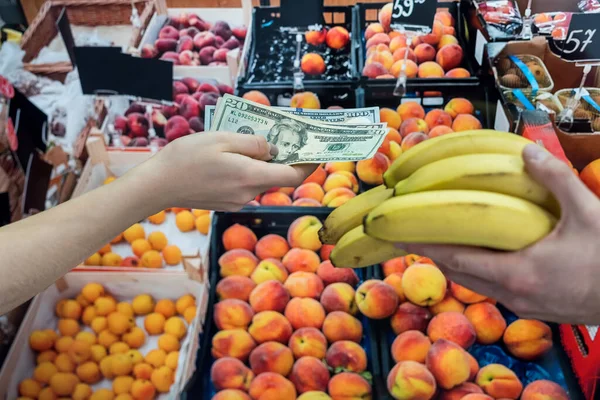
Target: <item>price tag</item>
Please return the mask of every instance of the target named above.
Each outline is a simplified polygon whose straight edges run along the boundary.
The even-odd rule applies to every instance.
[[[391,25],[394,29],[414,31],[421,33],[431,33],[438,4],[438,0],[394,0],[393,7]]]
[[[600,61],[600,13],[593,14],[575,13],[572,17],[568,32],[565,40],[554,41],[551,47],[556,54],[566,61],[575,62],[585,62]]]
[[[290,26],[299,27],[307,27],[311,25],[318,24],[324,25],[325,21],[324,22],[323,10],[324,12],[323,0],[305,0],[301,1],[295,0],[281,0],[280,9],[280,25],[284,27]]]

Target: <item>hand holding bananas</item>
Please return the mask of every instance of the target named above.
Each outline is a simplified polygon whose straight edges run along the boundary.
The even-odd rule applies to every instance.
[[[380,263],[406,254],[405,250],[432,258],[448,271],[448,277],[474,290],[498,299],[517,312],[528,314],[535,309],[535,318],[554,320],[568,318],[578,321],[588,318],[598,318],[581,309],[593,295],[585,288],[594,280],[600,284],[600,268],[596,273],[591,266],[595,257],[589,256],[589,266],[582,276],[584,281],[572,286],[578,276],[569,267],[572,260],[587,257],[579,250],[600,234],[600,222],[584,219],[585,227],[577,225],[578,218],[571,222],[573,233],[565,237],[562,233],[568,221],[593,208],[597,219],[600,214],[600,202],[585,187],[569,167],[526,139],[513,134],[484,130],[477,130],[441,136],[421,143],[402,154],[384,175],[385,184],[358,196],[332,212],[320,233],[322,243],[336,244],[330,259],[338,267],[358,268]],[[548,296],[557,296],[566,311],[562,312],[547,301]],[[570,254],[553,270],[547,263],[562,254]],[[567,296],[578,296],[580,300],[564,305]],[[546,243],[563,239],[560,245]],[[558,291],[557,285],[565,285],[564,290]],[[527,145],[527,151],[524,163],[523,152]],[[403,247],[397,243],[412,244]],[[516,252],[501,253],[496,250]],[[583,230],[588,236],[581,236]],[[477,246],[472,248],[457,246]]]

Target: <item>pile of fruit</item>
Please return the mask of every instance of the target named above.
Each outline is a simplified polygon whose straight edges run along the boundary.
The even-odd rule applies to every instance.
[[[370,374],[366,372],[368,363],[366,352],[360,345],[363,338],[363,327],[358,314],[369,315],[382,306],[379,299],[365,297],[361,288],[354,290],[360,279],[352,269],[335,269],[328,260],[332,246],[322,246],[317,233],[322,225],[317,217],[303,216],[294,221],[289,227],[286,238],[276,234],[269,234],[259,239],[248,227],[236,224],[225,230],[222,237],[223,246],[227,251],[219,257],[219,272],[221,279],[215,288],[219,301],[214,308],[214,322],[219,330],[212,339],[212,355],[216,359],[211,369],[211,379],[217,393],[212,400],[275,398],[282,400],[305,400],[354,398],[371,399]]]
[[[568,28],[572,17],[572,13],[554,12],[556,13],[542,13],[534,15],[534,24],[542,34],[550,34],[554,40],[566,40]]]
[[[408,51],[408,58],[406,66],[406,74],[408,78],[466,78],[471,76],[469,71],[460,67],[463,60],[463,50],[456,37],[455,27],[455,21],[451,13],[447,11],[437,11],[432,33],[416,37],[411,41]],[[379,23],[372,23],[366,29],[364,37],[366,42],[366,61],[361,75],[374,79],[398,78],[402,68],[408,43],[406,35],[400,32],[392,30],[390,25],[393,11],[393,4],[389,3],[382,8],[379,13]]]
[[[544,398],[559,400],[568,400],[568,395],[559,384],[542,379],[532,382],[523,390],[523,384],[517,374],[506,366],[498,363],[480,366],[476,358],[467,351],[476,343],[480,346],[502,343],[509,353],[518,359],[528,361],[537,360],[553,347],[552,332],[549,326],[540,321],[518,319],[509,324],[496,306],[495,301],[448,280],[430,259],[414,255],[391,259],[383,264],[384,281],[375,280],[367,281],[374,289],[366,295],[385,299],[385,309],[381,309],[381,318],[390,317],[391,328],[396,336],[389,350],[396,365],[389,373],[387,383],[389,393],[396,399],[432,399],[437,392],[440,399],[448,400],[455,399],[486,400],[503,398],[529,400]]]
[[[521,69],[509,58],[499,58],[496,63],[496,67],[499,75],[499,82],[503,89],[513,89],[517,88],[526,89],[531,89],[531,84]],[[538,58],[533,56],[522,55],[517,57],[523,62],[539,86],[539,90],[550,90],[553,85],[552,79],[548,74],[543,62]]]
[[[247,32],[247,27],[237,27],[232,29],[226,21],[218,21],[212,25],[197,15],[184,13],[176,17],[171,17],[160,31],[157,39],[154,44],[147,44],[142,47],[141,56],[145,58],[154,58],[158,57],[162,60],[172,61],[175,65],[194,66],[206,65],[215,66],[227,66],[227,53],[232,50],[243,47]]]
[[[592,131],[596,132],[600,132],[600,112],[597,107],[600,105],[600,90],[597,88],[585,88],[588,92],[590,96],[579,100],[573,114],[574,119],[590,120]],[[556,92],[556,98],[565,108],[573,101],[576,94],[576,89],[564,89]]]
[[[178,138],[193,133],[204,131],[204,112],[207,105],[216,105],[218,99],[226,93],[233,94],[233,88],[224,84],[215,84],[207,82],[200,82],[194,78],[187,77],[173,82],[173,98],[174,104],[152,109],[151,115],[147,114],[145,105],[134,103],[125,111],[124,116],[117,116],[114,121],[114,128],[122,134],[121,141],[125,146],[142,147],[148,146],[149,139],[150,120],[158,138],[152,139],[161,147]]]
[[[474,130],[445,135],[422,142],[400,155],[382,177],[385,184],[359,195],[332,212],[325,222],[320,238],[324,244],[337,244],[330,257],[334,265],[354,268],[378,264],[400,253],[393,243],[441,243],[479,246],[502,250],[516,251],[535,243],[552,231],[560,214],[560,207],[550,192],[531,178],[525,169],[522,154],[524,147],[532,142],[522,137],[509,133],[481,130]]]
[[[19,394],[25,399],[54,399],[67,397],[76,400],[107,400],[154,399],[157,394],[168,393],[175,380],[181,342],[187,334],[188,325],[195,318],[196,308],[195,298],[191,295],[185,295],[176,300],[162,299],[157,301],[147,294],[140,294],[129,301],[119,301],[112,296],[99,283],[90,283],[85,285],[75,299],[64,299],[59,301],[55,308],[58,319],[56,328],[32,331],[28,339],[32,350],[36,352],[36,366],[31,378],[25,379],[19,383]],[[157,340],[148,336],[158,336],[156,349],[147,342]],[[147,350],[145,355],[140,351]]]

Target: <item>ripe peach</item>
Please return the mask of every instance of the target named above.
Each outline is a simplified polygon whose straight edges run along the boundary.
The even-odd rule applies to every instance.
[[[429,309],[433,315],[437,315],[444,312],[448,312],[452,311],[456,312],[463,313],[465,309],[465,305],[452,296],[452,294],[448,291],[442,301],[436,304],[429,307]]]
[[[368,40],[378,33],[382,33],[386,32],[382,24],[378,23],[373,23],[368,25],[365,31],[365,40],[369,41]]]
[[[502,337],[506,328],[506,321],[498,309],[493,305],[485,302],[469,305],[464,312],[465,317],[471,322],[475,329],[477,337],[477,341],[482,344],[492,344],[500,340]]]
[[[413,61],[409,59],[406,63],[406,67],[405,71],[407,78],[415,78],[418,72],[418,68],[417,64]],[[390,74],[397,79],[400,75],[405,60],[401,59],[394,62],[394,63],[390,69]]]
[[[214,358],[233,357],[243,361],[247,360],[248,356],[256,346],[256,344],[251,335],[246,331],[239,329],[232,330],[226,330],[218,332],[212,339],[212,354]]]
[[[257,243],[257,238],[255,234],[248,227],[238,224],[234,224],[225,230],[222,238],[223,244],[226,250],[240,249],[244,249],[250,251],[254,251],[255,247]]]
[[[320,261],[318,255],[314,251],[303,249],[298,248],[294,248],[285,255],[283,259],[283,264],[286,269],[291,273],[300,272],[316,272],[319,266]]]
[[[270,400],[295,400],[297,395],[296,390],[292,382],[291,382],[278,373],[266,372],[257,376],[252,382],[249,389],[249,394],[253,399]]]
[[[376,153],[372,159],[359,161],[357,164],[357,174],[360,180],[370,185],[379,185],[383,183],[383,174],[386,172],[390,165],[389,159],[384,155],[380,153]]]
[[[509,352],[516,357],[525,360],[533,360],[539,358],[549,350],[553,345],[551,328],[541,321],[520,319],[510,324],[506,329],[503,336],[504,342]]]
[[[223,279],[217,283],[216,292],[220,300],[232,298],[241,300],[248,301],[250,294],[257,285],[250,278],[243,276],[230,276]]]
[[[414,51],[417,58],[417,64],[421,64],[425,62],[432,61],[436,58],[436,49],[428,43],[422,43],[415,47]]]
[[[354,162],[328,162],[325,166],[325,172],[328,174],[332,174],[336,172],[344,171],[348,172],[353,173],[355,172],[356,166]]]
[[[459,44],[448,44],[440,48],[436,56],[436,62],[446,71],[459,67],[462,61],[463,57],[463,51]]]
[[[459,385],[464,383],[469,379],[470,373],[470,362],[466,351],[458,345],[450,341],[443,339],[439,339],[433,343],[427,355],[426,360],[427,368],[431,371],[440,387],[444,389],[449,390]]]
[[[397,336],[391,347],[391,353],[393,358],[396,363],[403,361],[413,361],[421,363],[425,363],[426,357],[431,346],[431,340],[420,331],[412,330],[410,331],[406,331]]]
[[[357,343],[360,343],[363,331],[361,322],[350,314],[342,311],[333,311],[327,315],[323,323],[322,331],[330,343],[341,341],[353,341]]]
[[[359,188],[358,183],[356,177],[353,173],[345,171],[339,171],[335,172],[328,176],[323,186],[324,192],[329,192],[334,189],[339,188],[346,188],[351,190],[355,193],[357,193]]]
[[[326,207],[336,208],[342,205],[351,199],[356,196],[355,192],[347,188],[335,188],[326,193],[322,201],[322,205]]]
[[[385,33],[377,33],[366,42],[366,48],[368,49],[372,47],[376,46],[380,44],[383,44],[389,47],[389,45],[391,41],[390,37]]]
[[[414,305],[408,302],[405,302],[399,306],[392,317],[390,322],[393,330],[397,335],[410,330],[415,330],[425,332],[432,316],[428,309]]]
[[[469,381],[474,381],[479,370],[480,369],[478,361],[469,353],[467,353],[470,363],[470,372]]]
[[[387,3],[380,11],[378,17],[378,19],[380,23],[383,27],[385,31],[389,31],[390,29],[391,22],[393,11],[393,3]]]
[[[258,265],[251,275],[251,279],[257,284],[270,280],[276,280],[280,282],[285,282],[288,276],[288,271],[279,260],[275,259],[263,259]]]
[[[290,226],[288,230],[287,237],[288,242],[292,248],[301,248],[316,251],[320,249],[322,245],[318,236],[318,231],[321,229],[322,225],[321,221],[317,218],[313,216],[304,216],[295,220]]]
[[[356,289],[355,300],[360,311],[369,318],[374,319],[382,319],[393,315],[398,306],[399,299],[393,287],[379,280],[372,279],[364,282]]]
[[[333,49],[339,50],[345,47],[349,43],[350,39],[350,35],[348,31],[344,28],[340,26],[336,26],[331,29],[327,32],[326,39],[327,46]]]
[[[236,329],[247,329],[254,315],[254,312],[247,302],[235,299],[228,299],[218,302],[214,307],[214,317],[215,323],[219,330]],[[154,314],[163,317],[163,324],[164,322],[164,317],[160,314]],[[150,334],[152,333],[147,329]]]
[[[163,223],[165,221],[166,217],[166,213],[164,210],[150,216],[147,218],[149,222],[155,225],[159,225]]]
[[[422,106],[415,102],[410,101],[400,105],[397,109],[397,113],[399,114],[403,121],[413,118],[423,119],[425,116],[425,112]]]
[[[325,358],[327,347],[327,341],[325,337],[318,329],[310,327],[305,327],[297,330],[292,334],[287,345],[292,351],[295,358],[298,359],[305,356],[309,356],[321,359]]]
[[[251,293],[249,297],[249,302],[255,312],[268,311],[272,311],[283,312],[290,299],[290,295],[281,282],[277,281],[267,281],[258,285]]]
[[[438,303],[445,297],[447,284],[446,279],[442,272],[436,266],[425,264],[415,264],[406,270],[402,278],[402,287],[405,297],[414,304],[421,306],[430,306]]]
[[[401,146],[401,148],[403,152],[408,150],[413,147],[422,142],[429,139],[428,135],[422,132],[415,132],[408,134],[403,140]]]
[[[445,312],[437,315],[432,319],[428,327],[427,332],[432,342],[436,342],[437,340],[444,339],[454,342],[466,349],[470,347],[475,342],[476,334],[474,327],[463,314],[456,312]]]
[[[393,57],[396,62],[399,61],[404,60],[406,53],[407,50],[406,45],[405,47],[399,48],[393,52]],[[415,54],[413,49],[409,47],[408,49],[408,53],[407,60],[409,60],[416,64],[417,60],[416,54]],[[415,72],[415,77],[416,75],[416,70]]]
[[[454,44],[458,45],[458,41],[456,37],[452,35],[448,34],[446,34],[441,37],[439,44],[438,42],[438,49],[440,49],[445,46],[447,45]]]
[[[313,357],[306,356],[299,359],[294,364],[289,379],[294,385],[298,393],[300,394],[312,391],[326,391],[330,376],[329,370],[320,359]]]
[[[255,90],[247,92],[242,96],[245,100],[249,100],[266,106],[271,106],[270,100],[269,99],[266,95],[259,91]]]
[[[447,10],[438,10],[435,15],[434,20],[439,22],[443,25],[449,27],[454,26],[455,22],[454,18],[451,13]]]
[[[211,400],[251,400],[251,398],[244,392],[239,390],[231,389],[227,389],[221,391],[217,393],[213,396]]]
[[[294,329],[298,329],[304,327],[308,327],[321,328],[325,318],[325,312],[322,306],[318,301],[311,298],[293,298],[288,303],[284,314],[291,324]]]
[[[334,267],[330,261],[324,261],[319,265],[317,270],[317,274],[323,281],[326,286],[335,283],[339,282],[343,282],[348,284],[354,287],[359,281],[358,277],[353,269],[345,268],[340,268]],[[321,257],[324,259],[326,257]]]
[[[523,386],[519,379],[513,371],[501,364],[489,364],[482,368],[477,375],[476,379],[476,383],[483,389],[485,393],[496,399],[501,398],[518,399],[523,389]]]
[[[301,60],[301,68],[303,72],[309,75],[320,75],[324,73],[326,69],[325,63],[323,59],[319,54],[315,53],[308,53],[303,56]]]
[[[463,68],[455,68],[451,70],[447,72],[446,71],[445,77],[450,78],[467,78],[471,76],[471,75],[469,71]]]
[[[420,78],[440,78],[444,76],[444,69],[437,63],[432,61],[428,61],[419,65],[418,76]]]
[[[448,391],[443,391],[440,395],[439,400],[461,400],[466,396],[470,394],[483,394],[483,390],[477,385],[470,382],[466,382]]]
[[[320,207],[322,206],[321,202],[318,201],[310,198],[299,198],[292,203],[292,206],[299,207]]]
[[[363,377],[358,374],[350,372],[343,372],[334,376],[333,376],[328,385],[328,392],[332,399],[370,399],[372,394],[372,389],[370,385]]]
[[[318,166],[315,170],[303,183],[308,183],[312,182],[321,185],[324,183],[327,176],[327,174],[323,168]]]
[[[313,182],[309,182],[304,184],[300,186],[294,191],[293,195],[293,199],[297,200],[301,198],[308,198],[316,200],[320,203],[323,198],[325,194],[322,186],[318,184]]]
[[[398,257],[387,261],[382,264],[384,276],[387,277],[394,273],[403,273],[409,265],[412,265],[414,263],[413,258],[408,256],[403,257]],[[410,258],[410,264],[407,261]],[[415,259],[419,256],[415,256],[414,258]]]
[[[349,284],[342,282],[333,283],[326,287],[321,296],[320,302],[328,313],[335,311],[342,311],[350,314],[355,315],[358,310],[355,300],[355,291]]]
[[[398,49],[405,48],[406,48],[407,45],[406,36],[401,34],[396,36],[395,35],[392,39],[391,34],[390,36],[391,40],[389,46],[390,51],[391,53],[395,53]]]
[[[434,109],[429,112],[425,117],[425,121],[430,129],[439,126],[443,126],[452,127],[452,117],[446,112],[440,109]]]
[[[449,133],[453,133],[454,132],[450,127],[443,125],[439,125],[430,130],[429,135],[428,133],[429,138],[432,138],[444,135]]]
[[[253,373],[256,375],[266,372],[272,372],[277,373],[283,376],[288,376],[292,369],[294,362],[294,358],[290,349],[286,346],[278,342],[265,342],[254,349],[250,355],[249,359],[249,363]]]
[[[248,329],[248,331],[254,340],[259,344],[270,341],[274,341],[286,344],[292,335],[292,327],[289,321],[280,313],[273,311],[264,311],[259,313],[258,313],[253,317],[252,322]]]
[[[456,118],[460,114],[474,114],[474,107],[472,103],[468,100],[463,98],[454,98],[449,101],[446,105],[444,109],[447,113],[451,115],[452,118]]]
[[[275,192],[271,193],[267,193],[263,195],[259,203],[264,206],[291,206],[292,202],[291,198],[287,194],[280,192]]]
[[[285,282],[284,286],[289,292],[291,297],[307,297],[319,299],[324,287],[322,280],[315,274],[311,272],[298,271],[291,274]]]
[[[569,399],[568,395],[562,387],[556,383],[548,380],[537,380],[527,385],[523,391],[521,398],[523,400],[542,400],[546,399],[551,400],[567,400]]]
[[[388,375],[387,380],[387,387],[390,394],[396,399],[432,399],[436,391],[437,387],[435,379],[429,370],[422,364],[412,361],[402,361],[393,368]]]
[[[387,51],[383,51],[379,52],[374,52],[370,55],[368,57],[365,63],[367,65],[374,63],[378,63],[382,65],[386,70],[390,70],[395,61],[391,52]]]
[[[220,273],[221,277],[226,277],[234,275],[250,276],[258,264],[258,259],[254,254],[247,250],[243,249],[235,249],[225,252],[219,259]]]
[[[403,273],[394,273],[384,278],[384,282],[394,288],[395,291],[398,296],[399,300],[401,303],[405,301],[406,301],[406,299],[402,285],[402,281]]]
[[[403,122],[400,128],[400,133],[403,138],[406,138],[410,134],[416,132],[420,132],[426,135],[429,131],[429,127],[426,121],[422,119],[416,118],[409,118]]]
[[[389,72],[381,63],[377,62],[371,62],[370,64],[366,64],[364,68],[363,67],[362,75],[372,79],[374,79],[382,75],[390,74],[389,73]]]
[[[306,42],[314,46],[318,46],[324,43],[326,39],[327,31],[324,27],[322,30],[318,31],[307,31],[305,34],[305,38]]]
[[[254,373],[239,360],[231,357],[225,357],[219,359],[214,362],[211,368],[210,374],[213,384],[217,390],[232,389],[236,389],[246,391],[249,389],[251,381],[254,377]]]
[[[456,117],[452,125],[452,129],[456,132],[471,130],[477,130],[482,128],[481,122],[475,117],[471,115],[467,114],[460,114],[456,116]]]
[[[484,301],[486,297],[470,290],[454,282],[450,282],[450,291],[453,296],[458,300],[466,304],[471,304],[478,303]]]

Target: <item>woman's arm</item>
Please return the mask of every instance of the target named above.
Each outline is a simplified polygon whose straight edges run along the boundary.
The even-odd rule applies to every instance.
[[[207,133],[185,137],[175,141],[149,160],[113,182],[49,210],[4,227],[0,228],[0,315],[9,311],[49,286],[131,225],[167,207],[184,207],[217,210],[238,210],[262,191],[274,186],[297,186],[312,172],[314,166],[293,167],[263,162],[271,159],[276,151],[263,137],[220,133]]]

